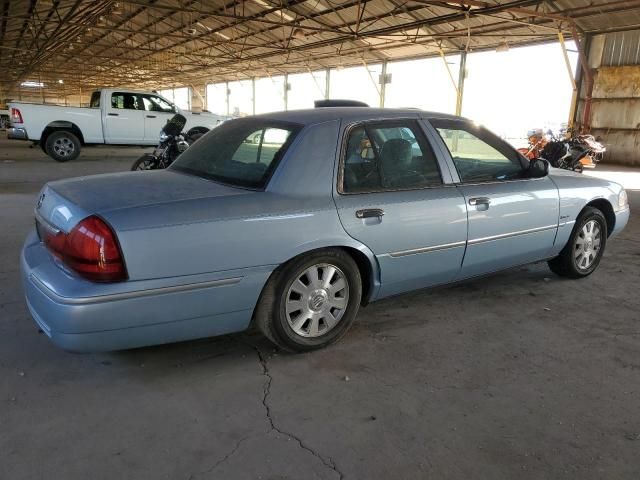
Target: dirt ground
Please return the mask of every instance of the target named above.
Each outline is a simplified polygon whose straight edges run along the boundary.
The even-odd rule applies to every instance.
[[[640,470],[640,170],[600,168],[597,174],[621,179],[629,188],[633,216],[625,232],[610,242],[599,270],[585,281],[560,280],[543,263],[451,287],[413,293],[370,305],[361,311],[352,330],[337,346],[305,355],[280,354],[258,334],[242,334],[116,353],[93,355],[71,354],[57,349],[36,327],[26,311],[19,279],[19,249],[33,222],[32,211],[37,192],[47,180],[126,169],[145,148],[87,148],[78,160],[60,165],[24,142],[7,141],[0,132],[0,452],[0,479],[23,479],[439,479],[638,479]]]

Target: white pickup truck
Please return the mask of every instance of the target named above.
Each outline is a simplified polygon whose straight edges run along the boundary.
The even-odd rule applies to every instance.
[[[158,143],[160,130],[172,116],[179,112],[188,120],[184,130],[189,135],[205,132],[223,122],[227,118],[206,112],[200,113],[183,111],[157,93],[151,92],[142,92],[119,89],[104,89],[93,92],[89,107],[72,107],[14,102],[9,103],[10,123],[8,138],[33,141],[40,144],[41,148],[52,158],[61,162],[77,158],[83,145],[101,144],[122,145],[154,145]]]

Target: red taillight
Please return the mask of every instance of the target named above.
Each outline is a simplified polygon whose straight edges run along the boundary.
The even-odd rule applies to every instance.
[[[80,222],[67,234],[61,232],[55,235],[47,234],[42,239],[51,252],[59,258],[67,266],[89,280],[100,282],[112,282],[125,280],[127,276],[123,259],[115,235],[111,229],[104,221],[97,217],[91,215]]]
[[[12,123],[23,123],[23,119],[20,111],[18,108],[12,107],[10,112],[11,116],[11,119]]]

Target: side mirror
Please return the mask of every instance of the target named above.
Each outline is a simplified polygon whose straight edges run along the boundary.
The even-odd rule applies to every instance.
[[[547,176],[549,171],[549,163],[547,160],[540,158],[531,159],[528,170],[530,178],[539,178]]]

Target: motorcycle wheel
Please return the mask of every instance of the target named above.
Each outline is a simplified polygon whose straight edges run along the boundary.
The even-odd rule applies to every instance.
[[[131,167],[131,171],[138,171],[151,170],[158,169],[158,163],[154,156],[150,154],[145,154],[136,160]]]

